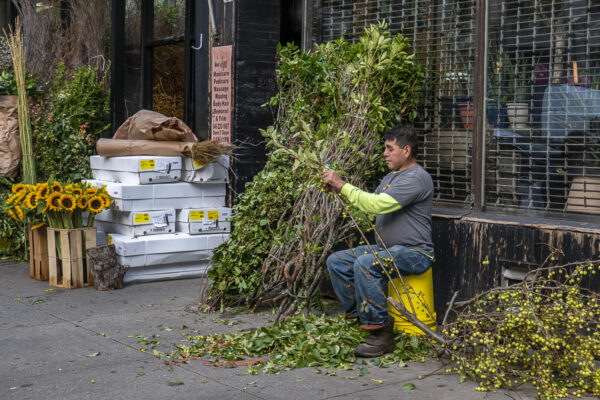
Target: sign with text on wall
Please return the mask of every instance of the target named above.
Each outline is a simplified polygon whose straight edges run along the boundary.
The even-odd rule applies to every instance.
[[[211,139],[218,142],[231,143],[231,116],[232,92],[232,45],[227,46],[212,47],[211,68],[212,77],[211,82],[212,89],[211,104]]]

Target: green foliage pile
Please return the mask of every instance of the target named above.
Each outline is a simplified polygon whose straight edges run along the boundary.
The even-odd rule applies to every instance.
[[[220,306],[247,303],[260,287],[262,265],[274,243],[297,240],[293,232],[286,237],[287,225],[283,221],[287,219],[291,213],[289,206],[298,195],[301,189],[290,172],[291,164],[285,157],[271,156],[264,169],[255,176],[252,182],[247,184],[245,192],[240,196],[235,206],[232,221],[234,228],[230,239],[216,249],[212,259],[214,265],[208,271],[215,299],[221,301]]]
[[[109,127],[109,94],[103,89],[107,74],[102,74],[94,67],[82,67],[71,73],[67,73],[63,64],[59,64],[56,68],[54,79],[45,89],[47,93],[42,102],[31,107],[32,115],[34,150],[38,181],[45,181],[54,178],[66,181],[75,181],[90,177],[89,156],[93,153],[96,141],[100,134]],[[13,220],[5,211],[0,209],[0,256],[26,262],[28,256],[27,249],[26,231],[22,222]],[[0,202],[5,202],[10,193],[11,186],[20,181],[22,177],[10,179],[0,175]],[[38,94],[38,88],[34,86],[33,78],[29,76],[31,93]]]
[[[299,315],[278,321],[271,326],[263,327],[247,332],[231,334],[214,334],[206,336],[188,336],[189,345],[177,345],[178,349],[167,358],[172,362],[193,357],[202,357],[206,361],[208,356],[214,361],[234,362],[250,357],[269,357],[248,367],[249,372],[254,373],[261,371],[265,373],[274,373],[295,368],[309,367],[335,369],[355,369],[351,364],[362,365],[362,360],[356,360],[353,350],[368,334],[355,323],[350,322],[342,316],[335,317],[317,316],[313,314],[308,316]],[[427,343],[420,341],[417,337],[396,332],[396,348],[392,354],[371,361],[374,366],[385,367],[405,361],[422,358],[429,353],[430,347]]]
[[[444,332],[447,336],[446,351],[451,354],[455,365],[450,371],[456,371],[464,377],[469,376],[480,385],[478,390],[486,391],[492,388],[505,388],[514,389],[525,383],[530,383],[537,389],[539,397],[552,399],[583,396],[587,394],[600,396],[600,331],[600,295],[581,286],[589,277],[598,273],[600,265],[585,264],[579,265],[550,267],[535,271],[521,284],[493,289],[454,309],[458,314],[456,321],[445,327]]]
[[[330,248],[343,239],[349,238],[354,227],[333,197],[322,191],[320,173],[326,168],[332,168],[342,172],[349,183],[361,186],[383,170],[381,134],[392,125],[415,118],[419,85],[423,76],[419,67],[414,64],[407,40],[400,35],[392,37],[384,24],[367,28],[357,43],[347,43],[343,39],[315,46],[311,52],[303,53],[292,45],[278,48],[279,62],[277,73],[279,92],[268,104],[276,110],[275,123],[262,132],[268,142],[268,161],[263,171],[254,178],[233,209],[233,232],[229,240],[216,249],[209,275],[210,279],[209,305],[222,307],[246,302],[252,306],[271,301],[281,304],[279,315],[289,315],[313,298],[323,275],[324,262]],[[353,215],[365,219],[354,210]]]
[[[41,104],[33,119],[34,131],[34,146],[39,180],[44,181],[54,176],[63,181],[76,181],[92,177],[89,165],[89,156],[93,154],[96,142],[102,132],[106,131],[110,125],[110,112],[109,95],[104,88],[104,83],[107,78],[107,72],[101,74],[96,67],[88,66],[81,67],[72,73],[66,72],[64,64],[59,64],[56,68],[53,80],[47,88],[48,96]]]

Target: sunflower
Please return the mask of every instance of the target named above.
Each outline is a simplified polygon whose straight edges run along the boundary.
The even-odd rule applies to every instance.
[[[82,196],[83,192],[84,191],[80,188],[73,188],[72,190],[72,194],[75,196]]]
[[[15,206],[20,205],[22,205],[22,203],[27,194],[25,190],[22,190],[20,191],[14,195],[14,199],[13,201]]]
[[[86,197],[85,196],[81,196],[77,198],[77,207],[80,209],[84,210],[87,208],[87,204],[88,202]]]
[[[17,195],[12,195],[7,198],[6,203],[8,205],[12,204],[17,197]]]
[[[102,198],[104,202],[104,208],[108,208],[111,206],[112,202],[111,198],[108,194],[104,193],[100,193],[98,196]]]
[[[52,211],[56,211],[60,210],[60,203],[61,193],[52,193],[47,197],[46,201],[48,205],[48,208]]]
[[[62,192],[63,188],[61,184],[59,182],[55,181],[54,181],[51,186],[52,193],[53,192]]]
[[[85,189],[85,193],[86,195],[91,197],[96,195],[98,192],[98,188],[93,187],[89,187]]]
[[[76,207],[76,202],[74,197],[69,194],[63,194],[60,198],[60,204],[64,210],[69,211],[73,211]]]
[[[46,224],[43,222],[41,223],[40,223],[36,225],[32,226],[32,228],[30,229],[34,230],[42,227]]]
[[[102,198],[99,196],[95,196],[90,199],[88,203],[88,208],[90,212],[94,213],[98,213],[103,210],[104,206],[104,202]]]
[[[73,188],[73,185],[71,184],[67,184],[66,186],[65,184],[64,191],[67,192],[72,192]]]
[[[24,216],[23,210],[19,206],[15,206],[15,208],[16,216],[19,218],[17,219],[23,220]]]
[[[37,193],[37,198],[40,199],[46,199],[47,195],[48,197],[49,188],[48,183],[41,183],[39,187]]]
[[[35,192],[31,192],[26,196],[25,200],[24,205],[31,210],[35,209],[37,206],[37,193]]]
[[[27,185],[27,189],[29,193],[37,191],[37,186],[35,185]]]
[[[20,184],[13,185],[12,190],[13,193],[18,193],[26,189],[26,185],[22,183],[18,183]]]
[[[18,219],[13,210],[12,209],[8,209],[7,211],[9,216],[13,219],[16,220]]]

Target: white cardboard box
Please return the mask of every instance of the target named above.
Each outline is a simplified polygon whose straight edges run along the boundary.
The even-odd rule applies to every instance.
[[[95,226],[107,232],[112,232],[131,237],[135,237],[147,235],[170,233],[175,233],[175,210],[145,211],[121,211],[109,209],[103,211],[96,216],[94,222]]]
[[[231,232],[231,224],[229,221],[231,217],[231,209],[227,207],[221,207],[217,208],[208,208],[186,209],[178,210],[176,226],[178,232],[182,232],[190,234],[196,234],[209,233],[217,231],[222,232]]]
[[[136,211],[212,207],[221,207],[225,205],[226,184],[222,183],[213,183],[197,184],[182,182],[166,184],[140,185],[132,185],[94,180],[87,180],[95,187],[106,185],[107,193],[113,198],[114,209],[122,211]]]
[[[126,273],[124,277],[124,282],[128,284],[131,283],[150,282],[154,281],[178,279],[193,278],[197,278],[205,275],[207,270],[210,266],[210,261],[203,260],[193,262],[169,264],[157,266],[153,266],[134,268],[130,268]]]
[[[217,162],[205,164],[203,165],[189,157],[182,157],[183,162],[182,181],[197,183],[208,182],[229,182],[229,176],[228,172],[229,164],[229,156],[222,155]]]
[[[92,174],[95,179],[106,181],[130,184],[149,184],[181,181],[182,165],[181,157],[145,156],[107,157],[95,155],[90,157],[90,165],[92,170]]]
[[[131,268],[144,266],[191,262],[196,262],[200,260],[209,260],[212,256],[212,250],[221,244],[228,238],[229,234],[193,235],[189,235],[182,233],[162,234],[132,238],[114,233],[108,233],[108,243],[115,245],[118,261],[122,265],[127,265]]]

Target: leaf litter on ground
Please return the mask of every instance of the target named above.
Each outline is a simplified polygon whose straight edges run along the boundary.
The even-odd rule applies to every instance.
[[[354,322],[346,320],[343,316],[332,317],[312,315],[299,315],[278,321],[272,325],[245,332],[231,333],[220,333],[204,336],[187,335],[187,343],[176,345],[177,349],[168,355],[159,354],[169,366],[193,360],[202,360],[205,364],[220,367],[247,366],[249,374],[266,373],[275,373],[296,368],[307,367],[358,371],[361,376],[368,374],[368,365],[385,368],[393,365],[406,366],[405,360],[423,360],[431,348],[429,344],[413,336],[399,332],[395,333],[396,348],[393,353],[367,361],[354,357],[354,349],[368,334]]]

